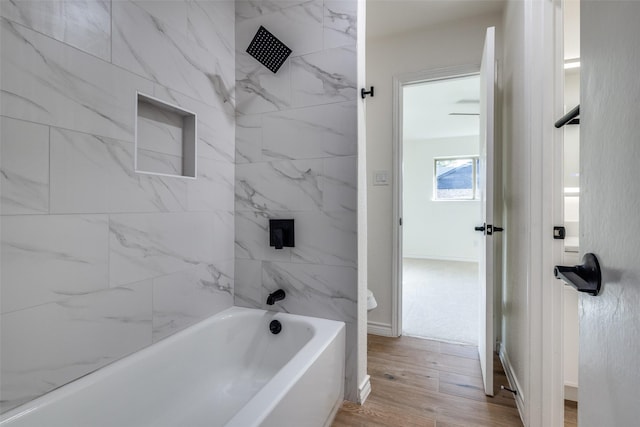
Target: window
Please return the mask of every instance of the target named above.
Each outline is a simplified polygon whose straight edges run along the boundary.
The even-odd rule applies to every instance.
[[[477,156],[465,156],[467,157],[445,158],[436,158],[434,166],[434,200],[475,200],[479,199],[478,185],[479,159]]]

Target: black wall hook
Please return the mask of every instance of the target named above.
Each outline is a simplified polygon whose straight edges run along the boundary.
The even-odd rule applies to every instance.
[[[374,97],[374,88],[375,87],[371,86],[369,91],[366,91],[365,88],[362,88],[361,91],[361,98],[364,99],[365,99],[367,95],[371,95],[369,96]]]
[[[554,125],[556,128],[560,128],[567,124],[571,125],[574,124],[579,124],[580,105],[578,105],[575,107],[557,121]]]
[[[581,292],[584,292],[594,296],[599,294],[601,287],[601,271],[598,260],[595,255],[591,253],[586,253],[582,260],[583,264],[571,267],[567,266],[556,266],[554,270],[555,277],[563,280]]]

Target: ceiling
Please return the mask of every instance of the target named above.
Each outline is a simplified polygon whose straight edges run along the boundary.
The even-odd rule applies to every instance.
[[[403,139],[407,141],[475,135],[479,135],[479,115],[450,115],[450,113],[459,113],[474,114],[479,113],[480,81],[478,76],[468,77],[416,84],[403,87]]]
[[[419,29],[446,22],[459,20],[483,14],[499,12],[503,7],[506,0],[367,0],[367,18],[366,29],[368,38],[378,38],[406,32],[414,31]]]

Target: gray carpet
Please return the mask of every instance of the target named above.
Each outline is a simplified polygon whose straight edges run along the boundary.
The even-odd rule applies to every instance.
[[[407,258],[403,260],[403,316],[402,320],[403,334],[412,336],[477,345],[478,339],[478,314],[479,306],[478,263],[468,262],[429,260]]]

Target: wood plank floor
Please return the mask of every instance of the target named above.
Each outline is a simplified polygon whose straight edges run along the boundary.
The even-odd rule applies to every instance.
[[[577,427],[577,410],[578,404],[576,402],[565,400],[565,411],[564,409],[565,418],[564,427]]]
[[[492,399],[484,394],[476,347],[452,344],[409,337],[392,338],[368,335],[368,370],[371,377],[372,392],[363,406],[350,402],[344,402],[335,419],[333,427],[436,427],[476,426],[489,427],[509,427],[522,426],[513,396],[508,392],[500,389],[500,385],[509,385],[498,357],[494,359],[496,394]]]

